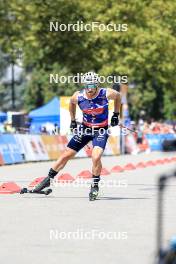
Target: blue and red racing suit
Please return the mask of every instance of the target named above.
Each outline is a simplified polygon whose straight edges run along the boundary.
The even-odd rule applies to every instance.
[[[93,127],[94,129],[94,133],[79,133],[76,135],[74,135],[70,141],[67,146],[72,149],[76,151],[78,151],[84,147],[90,141],[92,141],[93,147],[98,146],[104,149],[105,148],[108,137],[107,128],[108,130],[108,100],[106,94],[106,88],[100,88],[99,92],[97,96],[91,99],[88,99],[86,95],[84,90],[80,91],[78,95],[78,104],[83,113],[83,122],[82,122],[84,130],[88,127],[91,131]],[[102,131],[101,127],[105,129]]]

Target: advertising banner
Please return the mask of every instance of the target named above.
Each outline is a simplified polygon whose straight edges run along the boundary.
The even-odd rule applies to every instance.
[[[26,161],[34,161],[36,160],[36,156],[34,152],[33,151],[32,146],[30,142],[29,135],[26,135],[19,134],[15,135],[17,141],[20,147],[20,150],[22,155]]]
[[[29,135],[29,140],[36,160],[48,160],[49,158],[47,150],[44,143],[43,143],[42,139],[40,135]]]
[[[68,140],[67,136],[62,136],[58,135],[57,137],[56,135],[56,139],[59,151],[62,152],[65,150],[68,143]]]
[[[58,159],[58,158],[60,155],[61,151],[59,150],[59,146],[57,138],[57,136],[43,135],[41,135],[41,138],[44,145],[48,154],[49,158],[49,159],[53,160],[54,159]]]
[[[8,134],[3,134],[5,135],[0,135],[0,152],[3,157],[4,163],[6,164],[10,164],[23,162],[23,160],[18,143],[15,138],[14,135]]]
[[[0,166],[5,164],[4,163],[4,162],[2,154],[0,154]]]

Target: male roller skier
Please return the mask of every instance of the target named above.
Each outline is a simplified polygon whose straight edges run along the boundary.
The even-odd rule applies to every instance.
[[[80,150],[91,141],[93,146],[92,155],[92,175],[93,181],[91,187],[90,193],[89,195],[90,199],[96,198],[98,194],[99,188],[98,184],[100,180],[101,169],[102,169],[101,157],[105,148],[108,137],[108,104],[109,100],[114,100],[114,112],[111,118],[111,126],[116,126],[119,122],[119,114],[121,102],[120,93],[112,89],[108,88],[99,88],[98,75],[93,72],[89,72],[83,75],[83,81],[84,89],[80,91],[74,93],[70,100],[69,109],[71,119],[71,123],[70,128],[75,131],[77,129],[76,114],[76,105],[78,104],[83,113],[82,133],[78,133],[74,135],[68,144],[65,151],[53,165],[49,172],[47,177],[31,191],[35,193],[40,192],[45,188],[50,186],[50,179],[53,179],[58,173],[62,169],[63,169],[67,162],[76,155],[76,153]]]

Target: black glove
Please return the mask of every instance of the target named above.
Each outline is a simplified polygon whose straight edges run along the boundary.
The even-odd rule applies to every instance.
[[[111,116],[111,126],[114,127],[112,126],[117,126],[119,122],[119,117],[118,119],[119,113],[115,113],[114,111],[112,118]]]
[[[77,127],[77,122],[74,120],[72,120],[70,126],[71,129],[76,129]]]

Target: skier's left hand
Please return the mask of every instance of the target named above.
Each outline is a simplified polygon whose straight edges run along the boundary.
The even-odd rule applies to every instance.
[[[111,118],[111,126],[114,127],[112,126],[117,126],[119,122],[119,116],[118,118],[119,114],[120,113],[116,113],[114,112],[112,117]]]

